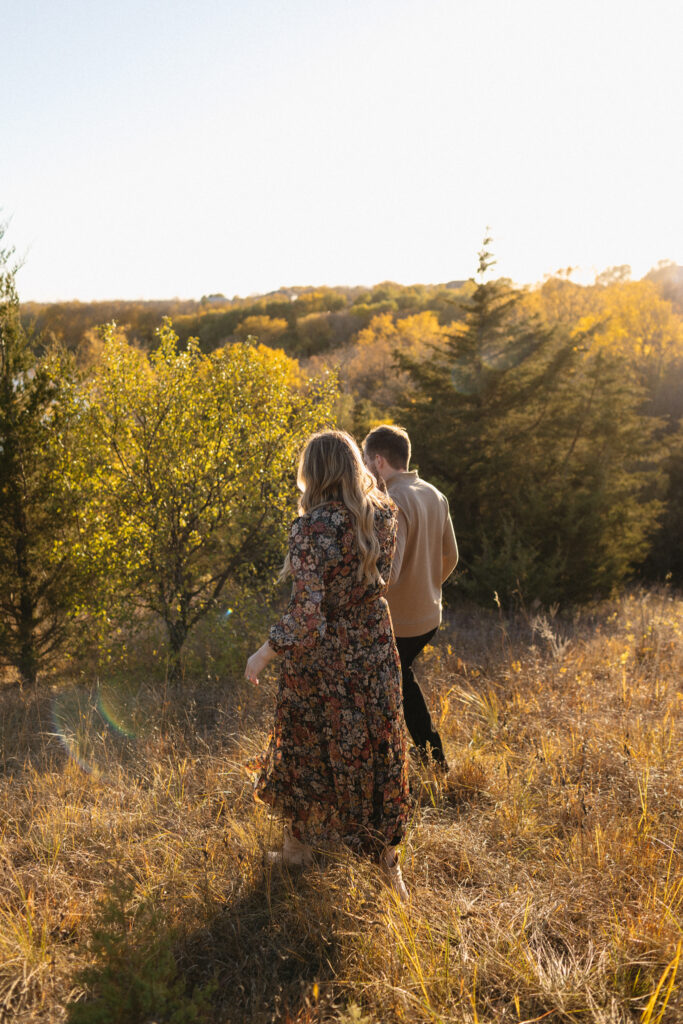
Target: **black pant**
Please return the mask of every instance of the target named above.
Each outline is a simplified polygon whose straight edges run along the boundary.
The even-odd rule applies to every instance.
[[[441,738],[433,726],[424,698],[412,669],[412,663],[438,630],[434,629],[423,635],[412,637],[396,637],[396,643],[401,663],[404,713],[407,728],[423,762],[428,761],[427,744],[431,746],[432,757],[439,765],[447,769]]]

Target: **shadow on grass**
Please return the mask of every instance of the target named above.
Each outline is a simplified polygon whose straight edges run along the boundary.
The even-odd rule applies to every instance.
[[[176,949],[181,968],[193,986],[215,985],[211,998],[217,1021],[228,1023],[297,1019],[311,1008],[317,997],[313,992],[315,984],[323,991],[335,977],[339,948],[335,933],[335,910],[328,899],[325,904],[315,891],[324,878],[318,869],[290,873],[277,867],[272,870],[265,869],[249,894],[219,911],[207,927],[188,936]],[[310,911],[314,902],[323,917]]]
[[[144,1024],[152,1020],[159,1024],[238,1024],[265,1024],[270,1021],[316,1020],[319,994],[335,976],[338,947],[334,932],[334,907],[323,905],[324,920],[310,914],[312,898],[321,906],[315,890],[323,875],[315,869],[293,873],[278,868],[261,870],[246,893],[217,911],[203,927],[187,932],[169,925],[162,906],[133,904],[133,891],[129,883],[109,892],[87,945],[91,961],[75,981],[88,994],[68,1007],[67,1024]]]

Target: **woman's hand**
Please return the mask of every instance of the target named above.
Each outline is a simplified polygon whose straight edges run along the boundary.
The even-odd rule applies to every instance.
[[[259,675],[271,660],[276,657],[276,653],[271,647],[267,640],[248,660],[245,671],[245,678],[257,685],[259,684]]]

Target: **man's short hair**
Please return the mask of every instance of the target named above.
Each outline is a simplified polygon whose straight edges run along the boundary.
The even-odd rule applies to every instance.
[[[411,444],[407,431],[400,426],[381,425],[369,432],[363,443],[363,450],[368,457],[373,458],[377,455],[384,457],[392,468],[398,470],[406,470],[409,464],[411,455]]]

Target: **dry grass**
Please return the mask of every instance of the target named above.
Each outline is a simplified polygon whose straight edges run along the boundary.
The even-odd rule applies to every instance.
[[[457,612],[422,660],[419,672],[445,739],[453,770],[444,785],[427,774],[414,776],[416,810],[404,851],[404,872],[412,903],[405,909],[379,884],[373,866],[342,853],[297,876],[262,867],[262,851],[278,841],[278,829],[253,801],[247,763],[264,741],[273,683],[251,692],[242,684],[198,686],[180,702],[150,685],[86,692],[56,679],[54,691],[28,695],[9,688],[2,694],[3,761],[0,767],[0,1020],[29,1021],[353,1022],[636,1021],[648,1024],[682,1021],[683,843],[680,827],[683,804],[683,601],[663,593],[638,593],[570,620],[522,615],[512,620],[474,610]]]

